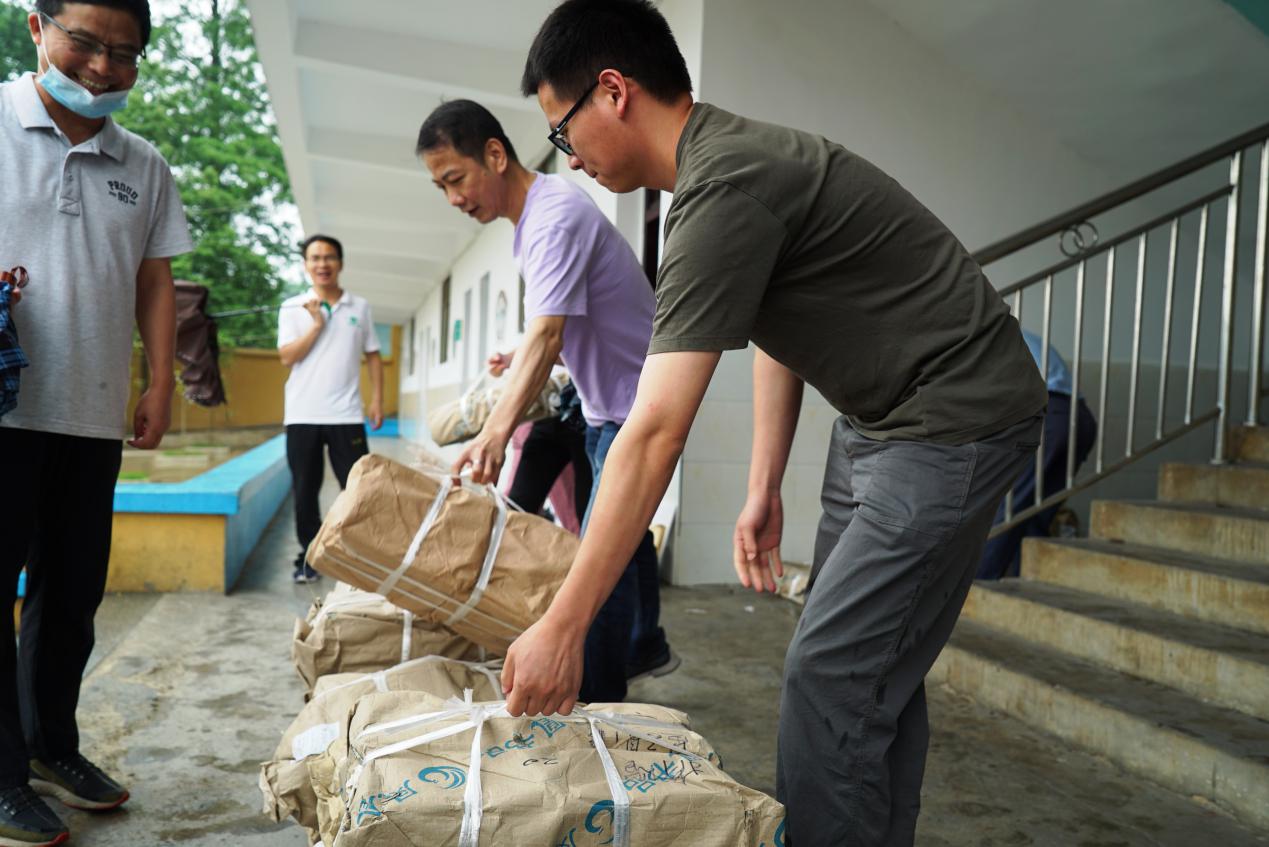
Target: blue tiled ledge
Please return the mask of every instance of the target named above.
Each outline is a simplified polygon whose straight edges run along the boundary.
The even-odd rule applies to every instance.
[[[114,498],[114,511],[130,513],[209,514],[237,515],[252,484],[281,464],[285,469],[285,435],[278,435],[251,450],[184,482],[172,483],[117,483]]]
[[[366,422],[367,432],[372,437],[396,438],[400,436],[400,432],[399,419],[394,417],[389,418],[385,418],[380,429],[376,431],[371,429],[369,420]]]

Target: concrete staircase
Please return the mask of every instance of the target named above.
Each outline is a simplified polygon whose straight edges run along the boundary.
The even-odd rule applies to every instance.
[[[1158,501],[1097,501],[1093,507],[1089,540],[1028,539],[1023,545],[1022,579],[975,584],[953,637],[929,677],[1075,744],[1105,756],[1125,769],[1179,793],[1211,802],[1252,827],[1269,831],[1269,427],[1236,431],[1231,443],[1236,461],[1226,466],[1166,465],[1160,471]]]

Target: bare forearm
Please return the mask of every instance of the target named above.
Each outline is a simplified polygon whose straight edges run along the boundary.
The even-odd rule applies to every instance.
[[[383,395],[384,373],[382,358],[379,354],[375,353],[368,356],[368,365],[372,390],[372,401],[377,404],[382,402]]]
[[[322,330],[322,325],[314,322],[304,336],[291,343],[279,347],[279,357],[284,366],[291,367],[304,359],[312,349]]]
[[[150,374],[151,385],[170,390],[174,384],[176,320],[175,289],[169,272],[166,276],[158,275],[141,281],[137,291],[136,310],[136,319]]]
[[[670,482],[683,446],[682,440],[655,428],[637,430],[628,423],[618,435],[608,453],[586,534],[567,578],[547,614],[563,626],[582,633],[586,630],[613,589],[640,542]]]
[[[484,429],[505,441],[522,419],[524,414],[543,387],[559,354],[560,345],[557,338],[541,334],[531,334],[515,352],[515,363],[509,384],[493,409]]]
[[[750,491],[778,490],[786,468],[799,416],[804,384],[802,380],[791,371],[759,349],[755,353],[753,377],[754,381],[754,432],[748,485]]]

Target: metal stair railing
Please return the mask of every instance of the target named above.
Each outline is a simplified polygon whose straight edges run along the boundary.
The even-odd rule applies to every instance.
[[[1263,371],[1267,232],[1269,228],[1269,123],[975,252],[974,258],[984,267],[1056,238],[1065,258],[999,290],[1021,323],[1024,300],[1041,297],[1041,373],[1048,375],[1055,279],[1064,272],[1074,271],[1073,357],[1070,366],[1073,386],[1064,487],[1045,495],[1043,442],[1036,452],[1035,495],[1031,504],[1014,504],[1012,490],[1006,498],[1004,520],[992,528],[993,536],[1097,483],[1161,447],[1214,420],[1216,424],[1213,463],[1226,462],[1233,373],[1234,335],[1239,327],[1250,333],[1247,425],[1260,423],[1259,404],[1265,395]],[[1108,460],[1105,453],[1117,255],[1131,250],[1135,245],[1135,275],[1125,451],[1122,456]],[[1135,438],[1139,397],[1144,304],[1147,284],[1147,246],[1154,231],[1166,229],[1168,241],[1157,409],[1153,437],[1140,444]],[[1076,474],[1077,403],[1084,366],[1084,310],[1090,263],[1104,259],[1106,267],[1104,308],[1099,366],[1101,374],[1097,400],[1099,429],[1091,473]],[[1184,416],[1180,426],[1166,426],[1169,368],[1172,351],[1172,325],[1178,273],[1178,242],[1184,216],[1199,214]],[[1216,401],[1210,407],[1196,408],[1195,392],[1210,213],[1224,205],[1225,215]],[[1206,191],[1103,243],[1091,219],[1117,210],[1160,189],[1176,187],[1182,180],[1227,159],[1229,179],[1218,189]],[[1251,309],[1235,313],[1235,293],[1238,270],[1240,197],[1244,158],[1258,146],[1259,161]]]

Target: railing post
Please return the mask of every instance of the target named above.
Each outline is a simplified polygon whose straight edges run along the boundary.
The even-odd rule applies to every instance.
[[[1083,320],[1086,267],[1087,259],[1079,261],[1077,269],[1075,302],[1073,356],[1072,367],[1072,399],[1068,427],[1068,445],[1077,444],[1078,401],[1082,366]],[[1067,449],[1066,486],[1073,487],[1075,476],[1075,449]],[[1098,434],[1098,440],[1104,437],[1104,426]]]
[[[1190,349],[1188,359],[1184,424],[1188,426],[1193,421],[1195,400],[1198,349],[1203,300],[1209,215],[1210,205],[1204,205],[1200,213],[1196,260],[1196,269],[1191,319]]]
[[[1126,443],[1126,455],[1131,456],[1134,452],[1136,412],[1140,370],[1140,353],[1145,285],[1146,262],[1148,243],[1148,233],[1143,233],[1139,239],[1136,275],[1133,340],[1131,355],[1131,371],[1129,392]]]
[[[1263,373],[1266,266],[1266,244],[1269,226],[1269,139],[1261,144],[1259,172],[1259,192],[1255,255],[1253,302],[1253,321],[1247,425],[1254,426],[1259,425],[1259,410],[1261,399]]]
[[[1167,410],[1168,380],[1170,364],[1172,327],[1175,296],[1176,266],[1177,261],[1180,218],[1173,220],[1170,228],[1169,253],[1167,272],[1161,358],[1161,366],[1158,399],[1158,408],[1155,439],[1162,439],[1165,431],[1165,423]]]
[[[1043,320],[1041,339],[1042,354],[1040,367],[1041,373],[1047,385],[1048,379],[1052,302],[1053,276],[1049,274],[1044,281]],[[1044,433],[1042,428],[1035,456],[1035,496],[1033,505],[1039,506],[1044,497],[1045,484],[1045,470],[1044,465],[1045,443]]]
[[[1230,165],[1230,179],[1231,191],[1228,199],[1222,296],[1221,327],[1218,378],[1218,414],[1213,463],[1222,465],[1227,459],[1227,431],[1230,421],[1230,403],[1232,371],[1233,317],[1237,261],[1237,247],[1242,151],[1232,154]]]
[[[1108,393],[1110,377],[1114,294],[1115,288],[1116,248],[1112,247],[1108,250],[1105,291],[1105,306],[1102,336],[1102,347],[1101,354],[1102,364],[1098,406],[1098,425],[1103,431],[1106,427]],[[1106,439],[1098,437],[1096,445],[1095,456],[1095,472],[1100,473],[1104,466],[1104,447]]]

